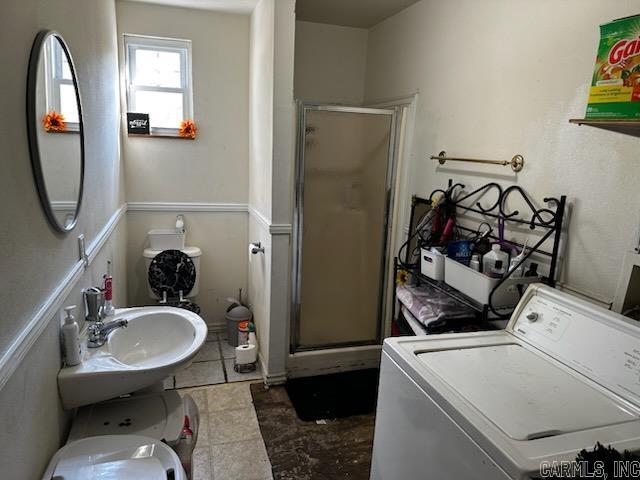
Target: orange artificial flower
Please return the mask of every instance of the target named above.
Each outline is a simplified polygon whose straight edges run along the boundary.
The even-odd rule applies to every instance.
[[[408,281],[409,277],[409,273],[406,270],[402,269],[398,269],[396,275],[396,284],[399,285],[405,285]]]
[[[192,120],[185,120],[181,122],[179,132],[179,136],[182,137],[196,139],[197,128],[195,122]]]
[[[45,131],[50,132],[61,132],[65,131],[67,127],[65,122],[64,115],[58,113],[53,110],[45,114],[42,121],[44,126]]]

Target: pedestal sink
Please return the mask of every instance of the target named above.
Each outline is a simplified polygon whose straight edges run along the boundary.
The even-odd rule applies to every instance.
[[[69,409],[109,399],[154,385],[178,370],[187,366],[205,342],[207,331],[206,325],[200,316],[187,310],[171,307],[141,307],[116,310],[116,314],[105,322],[123,319],[128,320],[128,326],[114,331],[110,334],[105,344],[101,347],[88,349],[82,363],[76,366],[62,368],[58,376],[59,391],[65,408]]]

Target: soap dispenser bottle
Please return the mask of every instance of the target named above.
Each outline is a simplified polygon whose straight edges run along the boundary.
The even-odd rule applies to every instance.
[[[73,366],[81,363],[81,345],[79,331],[79,327],[72,313],[76,307],[76,305],[64,307],[65,315],[64,323],[62,327],[62,331],[65,354],[65,362],[67,366]]]

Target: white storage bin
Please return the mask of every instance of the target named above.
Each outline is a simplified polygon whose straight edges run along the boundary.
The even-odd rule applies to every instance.
[[[129,434],[145,436],[162,441],[175,450],[189,478],[192,478],[192,454],[196,444],[199,432],[199,411],[194,401],[189,395],[181,396],[175,389],[145,394],[135,394],[126,398],[120,398],[90,405],[80,408],[72,424],[67,443],[92,436]],[[185,447],[180,438],[186,416],[189,420],[190,427],[193,433],[192,443]]]
[[[445,256],[442,254],[433,252],[427,249],[421,249],[420,262],[420,270],[421,274],[438,281],[441,281],[445,279]]]
[[[469,297],[482,304],[489,304],[489,296],[491,292],[500,279],[492,278],[474,270],[448,257],[445,260],[445,283],[453,287]],[[519,299],[519,295],[516,286],[539,282],[541,277],[520,277],[518,278],[508,278],[494,294],[492,303],[495,308],[506,307],[512,307],[516,305]]]
[[[185,246],[185,232],[179,232],[175,229],[154,229],[147,232],[150,244],[150,248],[154,250],[158,250],[162,251],[171,249],[178,250],[183,250]]]

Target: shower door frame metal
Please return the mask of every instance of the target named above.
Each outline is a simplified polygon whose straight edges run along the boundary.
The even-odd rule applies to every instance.
[[[391,241],[391,214],[393,210],[395,177],[396,169],[396,152],[398,111],[397,107],[387,109],[316,104],[309,104],[298,101],[297,106],[297,141],[295,171],[295,196],[293,216],[292,243],[292,277],[290,349],[290,354],[338,348],[377,345],[382,342],[384,317],[387,302],[386,287],[389,280],[389,273],[387,266]],[[301,303],[303,227],[304,213],[304,162],[307,112],[316,111],[386,115],[391,117],[391,126],[389,134],[389,142],[387,172],[385,191],[385,207],[383,231],[383,253],[380,263],[382,273],[379,286],[380,296],[376,329],[376,335],[374,339],[355,342],[342,342],[318,345],[305,346],[300,344],[300,307]]]

